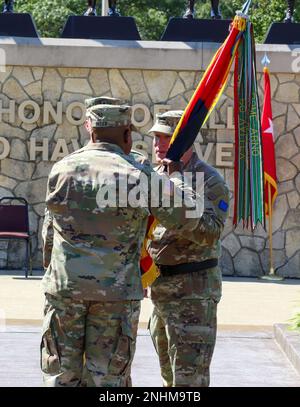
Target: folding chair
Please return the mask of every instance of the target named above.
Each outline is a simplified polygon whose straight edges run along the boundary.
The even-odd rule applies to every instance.
[[[32,274],[31,260],[31,244],[29,228],[28,206],[28,202],[24,198],[18,197],[4,197],[0,199],[0,239],[24,239],[26,242],[26,258],[25,277],[28,278],[28,272],[30,269],[30,274]],[[12,201],[17,201],[22,204],[12,204]],[[8,203],[4,204],[3,201],[8,201]]]

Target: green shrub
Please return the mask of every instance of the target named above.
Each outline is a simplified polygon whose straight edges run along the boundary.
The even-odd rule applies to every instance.
[[[291,322],[290,329],[300,331],[300,311],[290,320]]]
[[[119,8],[123,16],[134,16],[141,35],[143,40],[159,40],[170,17],[181,16],[185,8],[186,0],[119,0]],[[86,0],[16,0],[16,11],[31,13],[35,21],[41,37],[58,37],[68,16],[73,14],[80,15],[84,12],[87,6]],[[254,24],[255,35],[258,42],[262,41],[271,22],[280,21],[284,19],[286,4],[286,0],[253,0],[250,12],[251,19]],[[236,10],[240,9],[245,0],[221,0],[220,3],[222,13],[224,18],[233,18]],[[198,0],[196,6],[197,16],[200,18],[209,18],[210,12],[210,0]],[[295,16],[297,21],[300,21],[300,2],[297,3]],[[100,11],[101,9],[101,0],[98,0],[98,5]]]

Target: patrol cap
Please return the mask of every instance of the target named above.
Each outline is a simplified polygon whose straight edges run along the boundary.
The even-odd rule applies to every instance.
[[[85,100],[85,105],[86,109],[88,109],[94,106],[103,104],[112,105],[122,105],[122,103],[121,99],[117,98],[110,97],[106,96],[103,96],[99,97],[89,98]]]
[[[157,114],[155,123],[148,133],[157,132],[166,134],[172,136],[176,127],[184,112],[181,110],[173,110],[158,114]]]
[[[131,124],[131,120],[132,110],[130,106],[126,105],[121,105],[99,104],[91,107],[87,109],[86,113],[86,117],[90,118],[92,127],[95,128],[106,128],[110,127],[131,126],[132,130],[136,130],[134,126]]]

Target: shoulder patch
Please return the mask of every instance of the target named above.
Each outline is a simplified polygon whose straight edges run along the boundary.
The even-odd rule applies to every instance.
[[[228,202],[227,204],[224,200],[220,200],[219,205],[218,203],[219,210],[220,208],[223,212],[227,212],[228,208]]]

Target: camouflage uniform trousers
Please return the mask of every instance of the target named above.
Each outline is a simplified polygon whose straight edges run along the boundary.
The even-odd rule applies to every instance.
[[[41,367],[43,374],[44,385],[48,387],[75,387],[79,386],[86,387],[131,387],[131,365],[135,351],[138,322],[140,310],[140,301],[101,302],[77,300],[63,296],[58,297],[46,294],[42,340],[41,345]]]
[[[221,274],[218,268],[181,275],[158,278],[151,290],[152,300],[154,307],[149,323],[150,332],[159,360],[164,387],[208,387],[210,378],[209,369],[216,341],[217,305],[221,296]]]

